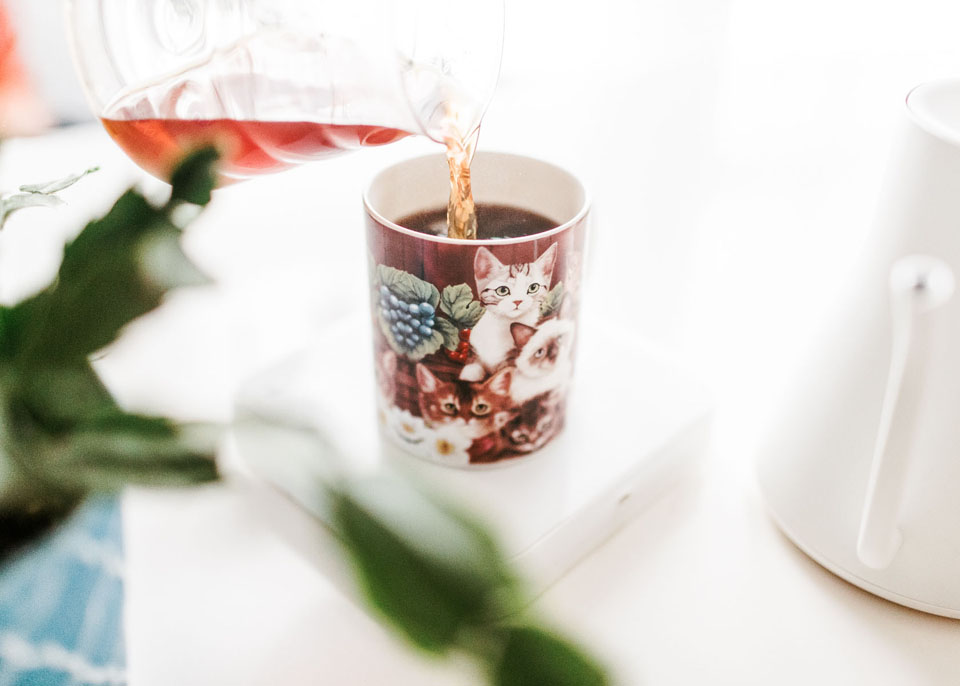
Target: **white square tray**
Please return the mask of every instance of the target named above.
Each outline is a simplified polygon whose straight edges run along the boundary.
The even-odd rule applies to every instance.
[[[328,473],[337,452],[348,460],[337,465],[361,472],[400,471],[453,499],[491,525],[508,556],[529,581],[533,591],[541,592],[682,476],[697,455],[708,430],[712,404],[706,391],[666,354],[646,345],[631,342],[602,321],[581,327],[575,379],[568,402],[566,426],[562,434],[538,453],[479,469],[454,469],[409,457],[378,437],[369,319],[359,314],[329,322],[314,346],[251,379],[239,394],[237,448],[246,466],[320,521],[324,512],[314,480]]]

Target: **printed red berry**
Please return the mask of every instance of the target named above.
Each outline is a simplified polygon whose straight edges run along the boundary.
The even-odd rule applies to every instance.
[[[470,347],[469,343],[466,341],[461,341],[458,346],[457,350],[464,353],[468,351]]]
[[[460,340],[465,342],[469,341],[470,337],[471,331],[470,329],[461,329],[459,332],[459,336]]]

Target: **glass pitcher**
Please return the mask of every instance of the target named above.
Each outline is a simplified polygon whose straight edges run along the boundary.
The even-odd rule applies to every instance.
[[[163,179],[184,150],[212,141],[223,153],[221,173],[228,180],[242,179],[365,146],[386,144],[412,134],[422,134],[440,142],[466,139],[475,133],[498,79],[503,31],[503,0],[65,0],[73,52],[87,96],[107,131],[139,166]]]

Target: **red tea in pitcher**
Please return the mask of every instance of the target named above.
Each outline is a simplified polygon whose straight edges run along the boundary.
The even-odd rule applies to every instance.
[[[101,121],[109,134],[140,167],[160,178],[166,178],[174,165],[186,151],[208,144],[216,145],[223,156],[220,173],[225,177],[239,179],[282,170],[303,162],[324,159],[358,147],[384,145],[408,136],[408,132],[380,126],[327,124],[318,122],[248,121],[229,119],[138,119],[122,118],[122,112],[120,118],[102,117]]]

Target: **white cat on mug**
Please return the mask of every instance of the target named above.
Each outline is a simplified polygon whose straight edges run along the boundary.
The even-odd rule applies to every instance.
[[[485,307],[485,312],[471,332],[470,342],[477,359],[464,367],[460,375],[461,380],[477,382],[498,369],[517,345],[510,327],[516,322],[531,327],[536,325],[540,317],[540,305],[549,292],[557,254],[557,244],[553,245],[534,262],[506,265],[496,258],[485,246],[478,249],[474,261],[474,272],[479,298]]]

